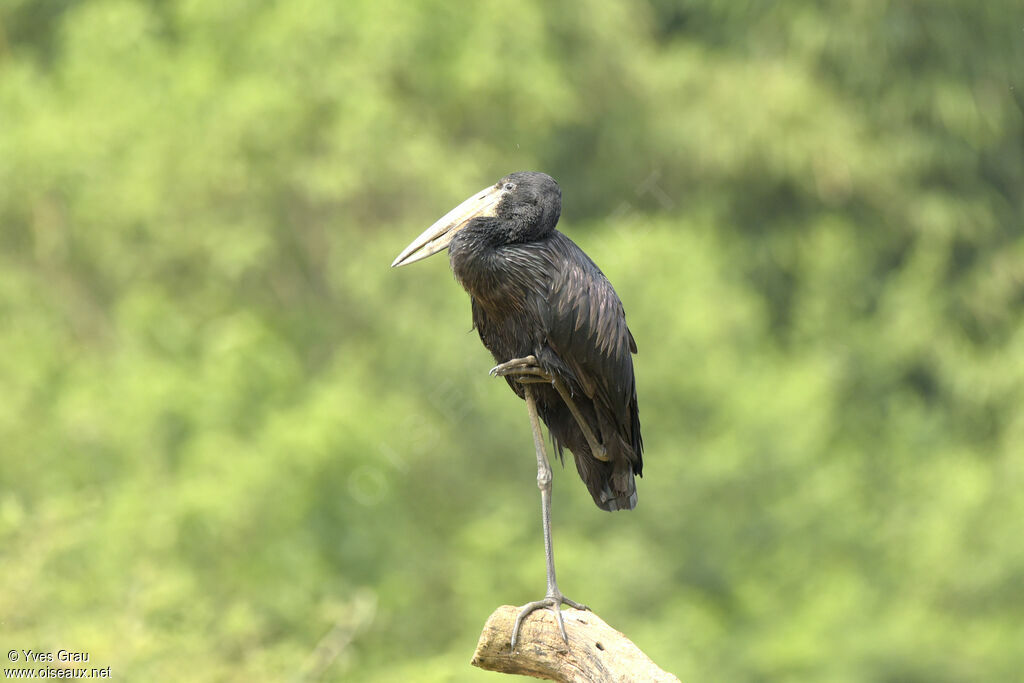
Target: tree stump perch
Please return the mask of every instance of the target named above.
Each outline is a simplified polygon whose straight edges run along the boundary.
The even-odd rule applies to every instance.
[[[569,643],[563,640],[554,614],[548,609],[535,611],[522,623],[516,652],[510,651],[511,631],[520,608],[504,604],[491,614],[484,627],[472,660],[473,665],[485,670],[522,675],[562,682],[592,682],[625,683],[634,681],[679,682],[675,676],[662,670],[626,637],[608,625],[593,612],[567,609],[562,612]]]

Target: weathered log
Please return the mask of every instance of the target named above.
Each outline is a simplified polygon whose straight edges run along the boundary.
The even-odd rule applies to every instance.
[[[563,682],[679,682],[675,676],[662,670],[626,637],[608,625],[593,612],[568,609],[562,611],[569,642],[563,640],[554,614],[548,609],[534,611],[522,624],[515,653],[510,648],[512,630],[519,608],[505,604],[490,615],[484,627],[472,660],[473,665],[486,670],[523,675]]]

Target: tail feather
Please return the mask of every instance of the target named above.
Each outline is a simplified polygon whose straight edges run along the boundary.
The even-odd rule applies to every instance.
[[[632,466],[626,462],[605,462],[595,459],[589,453],[573,454],[580,475],[590,492],[595,503],[600,509],[608,511],[629,510],[635,508],[638,500]]]
[[[603,502],[599,502],[595,499],[599,508],[611,512],[621,510],[631,510],[635,508],[638,499],[637,494],[634,488],[631,494],[628,498],[621,497],[614,497],[609,489],[605,489],[601,494],[610,496]]]

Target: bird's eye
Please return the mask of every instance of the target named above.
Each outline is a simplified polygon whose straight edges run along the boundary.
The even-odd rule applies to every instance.
[[[511,183],[506,183],[504,186],[504,190],[509,191],[513,190],[515,186]]]

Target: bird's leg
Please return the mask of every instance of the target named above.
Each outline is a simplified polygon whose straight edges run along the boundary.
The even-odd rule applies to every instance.
[[[557,377],[552,377],[552,383],[570,410],[581,429],[591,449],[592,455],[599,460],[607,462],[609,458],[603,445],[597,441],[587,422],[583,417],[571,396],[570,392],[561,379]]]
[[[522,621],[533,611],[543,608],[550,608],[554,611],[564,640],[569,643],[561,611],[561,605],[565,604],[576,609],[587,610],[588,608],[565,597],[558,588],[556,579],[551,536],[550,521],[552,483],[552,472],[546,453],[544,442],[532,387],[524,386],[524,392],[532,430],[538,465],[537,483],[541,494],[543,531],[547,574],[547,589],[545,598],[526,604],[521,608],[514,625],[511,640],[511,648],[514,652]]]
[[[598,442],[589,425],[583,417],[564,382],[558,377],[552,376],[540,367],[535,356],[530,355],[525,357],[513,359],[498,365],[490,370],[491,376],[517,376],[517,381],[522,384],[543,383],[550,383],[554,386],[569,409],[584,435],[590,447],[592,455],[599,460],[607,462],[609,458],[603,445]]]

